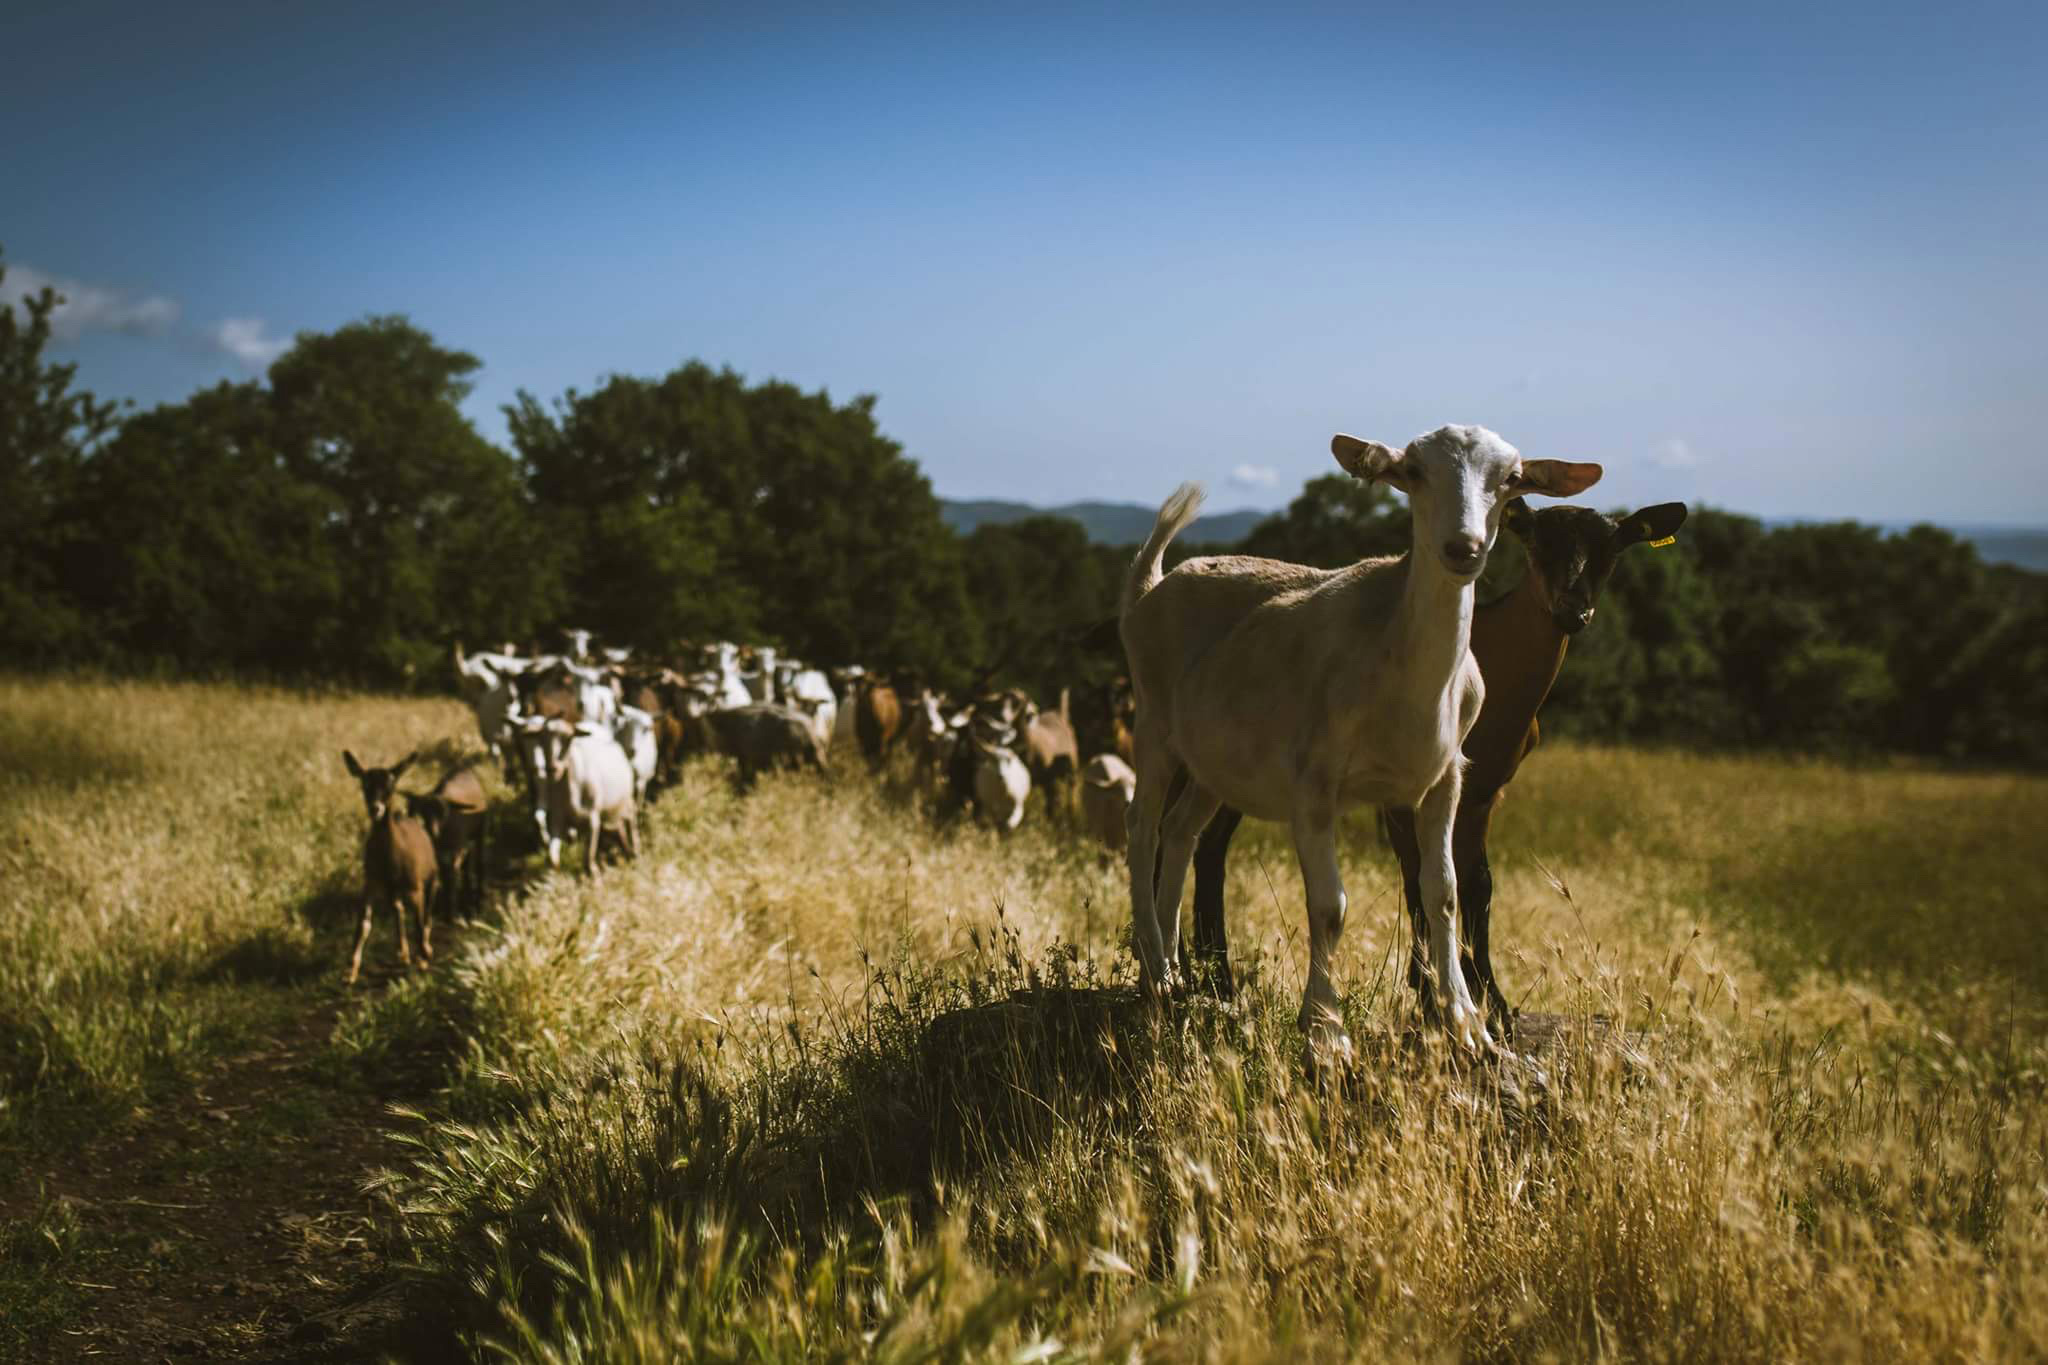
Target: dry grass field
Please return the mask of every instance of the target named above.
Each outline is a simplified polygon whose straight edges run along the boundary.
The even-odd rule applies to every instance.
[[[1293,1017],[1304,969],[1299,879],[1280,831],[1248,825],[1231,872],[1232,939],[1249,985],[1233,1006],[1196,998],[1157,1012],[1134,1000],[1120,870],[1034,818],[1012,839],[932,825],[904,783],[842,760],[829,778],[773,778],[742,799],[705,763],[653,808],[643,861],[608,865],[600,882],[534,870],[515,817],[500,821],[494,902],[425,975],[396,971],[388,922],[372,938],[370,983],[344,993],[363,812],[338,751],[386,762],[416,744],[444,762],[475,742],[460,705],[207,687],[0,681],[0,1356],[79,1359],[106,1318],[177,1323],[168,1346],[202,1358],[901,1361],[1496,1359],[2036,1360],[2048,1355],[2048,954],[2042,951],[2048,782],[2035,777],[1554,745],[1529,762],[1495,825],[1496,961],[1511,999],[1564,1022],[1533,1065],[1462,1061],[1413,1028],[1398,881],[1365,813],[1351,820],[1345,861],[1353,908],[1339,962],[1359,1064],[1336,1084],[1304,1075]],[[345,1229],[264,1285],[178,1306],[233,1237],[205,1211],[227,1200],[290,1228]],[[178,1206],[145,1236],[108,1210],[122,1203]],[[374,1297],[384,1314],[368,1326],[344,1309]]]

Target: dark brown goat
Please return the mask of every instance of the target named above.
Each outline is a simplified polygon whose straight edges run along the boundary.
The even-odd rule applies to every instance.
[[[684,722],[691,752],[713,752],[733,758],[738,766],[735,781],[740,791],[751,789],[759,773],[778,768],[800,769],[807,766],[822,772],[825,767],[824,749],[804,712],[775,704],[758,703],[748,706],[716,710]]]
[[[471,766],[464,764],[448,772],[429,796],[407,795],[408,811],[425,825],[435,845],[440,878],[451,913],[480,911],[483,900],[484,858],[483,843],[489,804],[483,785]]]
[[[397,812],[397,780],[418,755],[411,753],[389,768],[366,768],[346,749],[343,755],[348,772],[358,780],[371,824],[364,845],[365,894],[361,926],[345,981],[352,985],[359,973],[362,956],[378,906],[390,906],[397,918],[399,960],[411,963],[406,924],[406,908],[411,907],[419,926],[419,963],[424,971],[431,963],[431,914],[440,870],[433,840],[423,822]]]
[[[1497,983],[1490,959],[1491,874],[1486,845],[1491,821],[1505,788],[1540,738],[1537,715],[1556,679],[1572,636],[1585,627],[1621,553],[1639,542],[1661,540],[1675,534],[1688,513],[1683,502],[1653,505],[1617,520],[1587,508],[1559,504],[1533,510],[1517,498],[1507,506],[1503,522],[1528,548],[1528,570],[1517,588],[1474,611],[1469,647],[1485,681],[1485,704],[1461,748],[1468,762],[1453,826],[1453,854],[1463,942],[1459,960],[1470,991],[1506,1031],[1512,1025],[1512,1011]],[[1228,846],[1243,815],[1224,806],[1202,834],[1195,855],[1195,956],[1217,991],[1228,999],[1233,987],[1228,961],[1222,891]],[[1413,809],[1388,807],[1382,811],[1389,839],[1402,865],[1406,898],[1414,928],[1408,976],[1428,1014],[1436,1011],[1435,992],[1420,951],[1426,937],[1421,908],[1420,857]]]

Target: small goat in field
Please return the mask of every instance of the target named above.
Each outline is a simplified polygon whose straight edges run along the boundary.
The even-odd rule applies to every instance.
[[[560,868],[561,843],[572,831],[586,835],[585,872],[595,878],[598,874],[598,848],[602,833],[608,829],[618,834],[629,858],[637,859],[639,852],[638,808],[635,801],[636,779],[630,759],[608,727],[587,723],[578,726],[560,719],[539,722],[534,726],[545,751],[546,773],[543,804],[549,867]]]
[[[371,824],[364,845],[365,894],[360,929],[345,981],[354,984],[378,906],[390,906],[397,919],[399,961],[411,963],[405,911],[410,906],[419,925],[419,965],[423,970],[431,964],[431,914],[440,872],[434,842],[423,822],[398,813],[396,783],[417,756],[411,753],[390,768],[364,768],[350,751],[343,751],[347,771],[358,780]]]
[[[406,795],[408,811],[425,826],[435,846],[442,888],[454,913],[479,911],[483,901],[484,854],[482,849],[489,802],[480,778],[466,763],[448,772],[430,795]]]
[[[1684,503],[1657,504],[1615,520],[1587,508],[1559,504],[1532,511],[1518,500],[1508,507],[1503,523],[1528,549],[1528,569],[1520,585],[1474,612],[1469,647],[1485,686],[1485,704],[1461,747],[1467,762],[1453,828],[1453,852],[1464,946],[1460,963],[1468,988],[1504,1030],[1512,1026],[1512,1011],[1496,980],[1490,958],[1491,871],[1486,846],[1491,821],[1507,786],[1540,737],[1537,716],[1561,668],[1570,639],[1586,626],[1621,553],[1639,542],[1657,542],[1676,533],[1688,513]],[[1195,956],[1220,994],[1232,994],[1223,900],[1224,860],[1242,814],[1225,806],[1203,833],[1195,854]],[[1435,992],[1417,948],[1425,936],[1415,814],[1408,807],[1383,807],[1390,842],[1399,858],[1414,933],[1408,975],[1428,1014],[1436,1012]]]
[[[1475,587],[1507,502],[1521,492],[1575,495],[1598,481],[1600,466],[1523,458],[1515,448],[1484,427],[1447,425],[1398,449],[1340,434],[1331,443],[1338,463],[1357,479],[1389,482],[1410,495],[1413,541],[1409,554],[1322,572],[1240,555],[1195,559],[1162,576],[1166,545],[1198,514],[1200,489],[1186,484],[1169,499],[1125,578],[1119,619],[1136,697],[1134,800],[1128,852],[1135,946],[1143,979],[1155,991],[1172,984],[1166,944],[1178,944],[1180,900],[1195,839],[1223,804],[1290,825],[1307,892],[1309,968],[1299,1021],[1315,1050],[1335,1057],[1349,1053],[1329,968],[1347,905],[1335,847],[1339,805],[1359,801],[1416,808],[1423,852],[1420,883],[1429,936],[1427,964],[1447,998],[1443,1018],[1453,1038],[1467,1047],[1492,1044],[1457,963],[1457,901],[1450,833],[1464,766],[1458,747],[1479,713],[1485,690],[1468,648]],[[1165,803],[1175,778],[1186,774],[1185,790],[1170,812]]]

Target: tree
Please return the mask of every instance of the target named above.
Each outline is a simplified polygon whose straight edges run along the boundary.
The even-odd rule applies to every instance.
[[[872,396],[842,405],[776,381],[752,387],[733,372],[690,362],[658,380],[614,376],[592,394],[569,390],[549,410],[525,392],[506,413],[533,497],[566,546],[570,612],[595,628],[657,651],[706,634],[758,638],[795,650],[811,662],[918,668],[933,676],[959,676],[979,644],[963,585],[958,539],[944,526],[928,481],[875,424]]]
[[[44,356],[51,337],[51,316],[62,299],[47,287],[12,307],[0,305],[0,651],[11,663],[48,663],[75,656],[88,645],[86,619],[62,589],[60,562],[74,526],[67,513],[76,500],[75,482],[84,460],[114,426],[118,408],[73,385],[76,366],[49,362]],[[0,282],[6,276],[5,259],[0,259]]]
[[[1102,682],[1123,670],[1122,649],[1091,651],[1083,641],[1089,627],[1115,616],[1128,552],[1092,544],[1082,523],[1063,517],[1035,517],[1007,524],[983,523],[966,539],[966,584],[984,632],[986,654],[980,666],[1022,686],[1045,704],[1053,705],[1061,688]]]
[[[402,317],[379,317],[346,326],[330,334],[304,334],[269,370],[275,436],[285,469],[333,500],[325,539],[347,579],[337,615],[332,666],[347,675],[391,681],[421,677],[437,669],[450,637],[492,638],[525,635],[559,602],[551,555],[526,509],[516,465],[479,435],[459,408],[479,361],[469,354],[444,348]]]
[[[1386,487],[1339,473],[1311,478],[1283,514],[1261,521],[1237,548],[1242,553],[1327,568],[1342,567],[1368,557],[1404,553],[1412,544],[1407,510]]]
[[[87,461],[77,484],[84,531],[73,541],[68,577],[109,652],[136,661],[169,663],[186,672],[251,671],[300,676],[330,671],[338,658],[345,575],[327,531],[339,512],[334,495],[290,473],[279,456],[269,395],[259,384],[221,384],[178,404],[167,404],[130,419],[111,442]]]

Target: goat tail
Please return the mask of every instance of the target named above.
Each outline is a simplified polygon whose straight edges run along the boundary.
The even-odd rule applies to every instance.
[[[1201,484],[1190,482],[1179,485],[1162,506],[1150,535],[1127,570],[1120,601],[1120,616],[1127,617],[1140,599],[1161,581],[1161,562],[1168,543],[1197,518],[1205,495]]]

